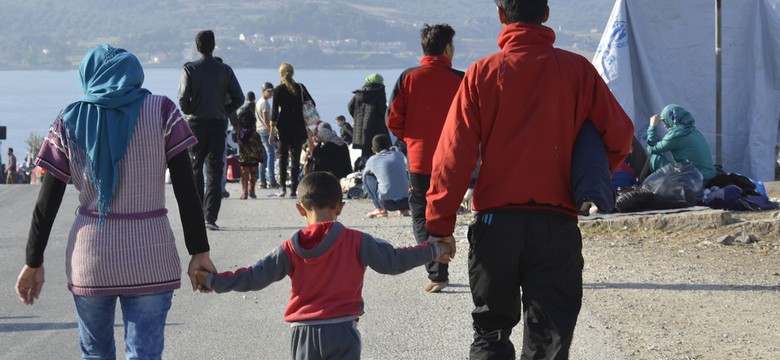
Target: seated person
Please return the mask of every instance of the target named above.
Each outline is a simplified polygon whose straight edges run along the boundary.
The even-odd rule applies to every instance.
[[[648,157],[644,147],[634,135],[631,150],[627,157],[612,174],[612,178],[613,190],[617,193],[619,188],[627,189],[639,183],[641,183],[643,171],[646,171],[645,167]]]
[[[703,177],[703,185],[706,186],[717,174],[714,166],[710,149],[704,137],[694,126],[695,120],[689,112],[680,106],[672,104],[664,107],[660,115],[653,115],[650,119],[650,125],[648,131],[648,140],[647,150],[650,155],[649,162],[649,174],[654,172],[670,162],[663,153],[670,152],[673,159],[678,162],[687,161],[695,165]],[[662,124],[668,129],[666,135],[659,139],[657,126]]]
[[[410,216],[409,203],[409,182],[404,155],[398,151],[391,150],[391,142],[389,136],[385,134],[375,135],[372,141],[372,150],[375,155],[369,158],[363,171],[363,180],[366,190],[374,205],[375,209],[366,215],[370,218],[387,216],[389,211],[398,211],[403,216]]]
[[[346,143],[334,132],[328,128],[320,126],[316,136],[317,144],[313,146],[311,153],[311,159],[307,160],[312,163],[311,171],[326,171],[331,173],[339,179],[346,177],[352,171],[349,149]]]

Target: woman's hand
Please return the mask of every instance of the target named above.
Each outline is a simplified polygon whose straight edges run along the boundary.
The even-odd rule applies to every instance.
[[[213,291],[206,287],[198,284],[196,272],[203,271],[210,273],[217,273],[217,270],[210,258],[209,251],[192,255],[188,268],[188,272],[191,282],[193,291],[198,291],[206,293]]]
[[[16,291],[21,302],[26,305],[33,305],[35,300],[37,300],[41,292],[45,279],[45,270],[43,265],[37,268],[33,268],[25,265],[18,276],[16,284]]]
[[[662,119],[660,115],[656,114],[650,117],[650,126],[656,126],[662,123]]]

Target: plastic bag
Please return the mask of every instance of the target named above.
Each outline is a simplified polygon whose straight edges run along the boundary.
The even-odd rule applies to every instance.
[[[697,205],[703,191],[703,177],[694,164],[687,162],[674,162],[666,165],[649,175],[642,184],[642,188],[653,193],[654,208],[673,208],[691,206]]]

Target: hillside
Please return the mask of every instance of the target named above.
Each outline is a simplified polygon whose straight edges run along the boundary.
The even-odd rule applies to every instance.
[[[118,2],[107,0],[73,0],[66,2],[31,0],[20,2],[3,0],[0,18],[0,68],[61,68],[75,66],[88,48],[104,41],[131,50],[147,65],[176,66],[195,57],[193,39],[198,30],[210,28],[217,34],[218,54],[235,66],[262,67],[284,61],[315,67],[391,67],[419,56],[419,27],[424,23],[447,22],[456,29],[457,64],[465,64],[496,50],[495,39],[500,29],[492,2],[486,1],[478,5],[472,0],[387,1],[371,0],[291,0],[280,2],[267,0],[218,3],[202,0],[177,0]],[[593,53],[614,0],[595,0],[587,2],[572,0],[550,0],[552,16],[549,25],[558,31],[558,46],[588,54]]]

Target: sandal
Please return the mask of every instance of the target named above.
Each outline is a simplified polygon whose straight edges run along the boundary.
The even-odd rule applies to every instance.
[[[372,211],[367,213],[366,216],[367,218],[386,217],[388,216],[388,212],[387,211],[382,209],[377,208]]]

